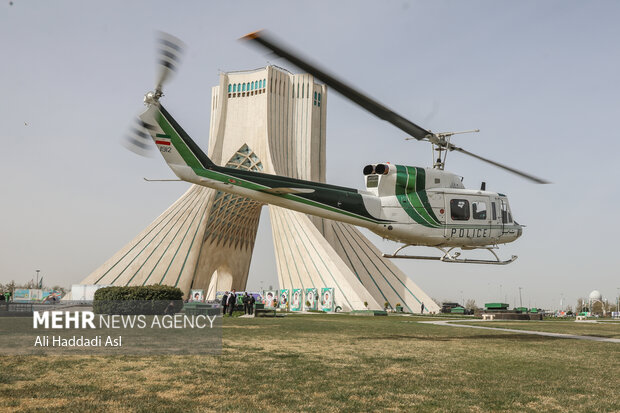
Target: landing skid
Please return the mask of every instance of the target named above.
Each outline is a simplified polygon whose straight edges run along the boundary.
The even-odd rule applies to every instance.
[[[400,251],[407,247],[412,246],[410,243],[399,248],[392,254],[383,254],[383,257],[388,258],[416,259],[421,260],[432,260],[450,263],[488,264],[493,265],[506,265],[515,261],[518,257],[514,255],[509,259],[505,260],[500,260],[496,253],[493,251],[492,247],[484,247],[478,248],[487,250],[494,256],[495,260],[489,260],[471,259],[459,258],[462,252],[451,252],[457,247],[454,247],[447,249],[439,247],[434,247],[440,250],[444,254],[440,257],[432,256],[399,255]]]

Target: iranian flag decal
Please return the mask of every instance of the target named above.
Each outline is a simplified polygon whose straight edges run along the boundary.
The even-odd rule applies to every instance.
[[[157,138],[155,142],[158,145],[163,145],[170,146],[171,144],[169,135],[161,134],[157,134],[156,136]]]

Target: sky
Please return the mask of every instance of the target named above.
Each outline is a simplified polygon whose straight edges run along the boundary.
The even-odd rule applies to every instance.
[[[169,179],[175,177],[160,157],[140,158],[119,144],[133,117],[143,109],[142,96],[153,87],[155,72],[154,36],[157,29],[174,34],[188,44],[182,68],[166,89],[165,106],[204,149],[208,143],[211,87],[218,83],[218,72],[249,69],[275,64],[299,72],[286,62],[238,40],[243,34],[264,28],[333,73],[423,127],[436,131],[482,130],[477,134],[458,135],[453,142],[468,150],[552,181],[551,185],[538,185],[460,154],[450,153],[446,169],[463,176],[466,187],[477,188],[486,180],[487,189],[508,194],[515,220],[527,226],[521,239],[500,249],[501,258],[518,255],[518,260],[507,266],[460,265],[404,260],[395,263],[434,299],[456,301],[475,299],[477,304],[499,300],[518,305],[520,286],[523,305],[554,309],[574,303],[597,288],[611,303],[620,291],[620,273],[615,257],[620,221],[614,217],[620,206],[619,176],[620,48],[619,2],[609,1],[293,1],[50,1],[6,0],[0,6],[0,120],[2,124],[0,174],[0,283],[29,281],[40,268],[46,285],[69,286],[82,280],[142,230],[190,187],[187,183],[147,183],[142,178]],[[327,182],[363,189],[362,166],[376,161],[428,167],[432,158],[427,144],[405,140],[404,133],[332,92],[327,101]],[[249,278],[249,290],[278,285],[268,212],[264,207]],[[391,252],[399,246],[363,230],[383,252]],[[433,254],[431,249],[419,248],[412,253]]]

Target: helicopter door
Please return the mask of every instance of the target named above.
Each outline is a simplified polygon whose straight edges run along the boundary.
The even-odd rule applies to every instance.
[[[471,200],[472,218],[472,223],[475,229],[475,238],[483,238],[487,239],[492,236],[491,231],[492,222],[491,209],[492,207],[491,198],[487,197],[479,197],[477,196]]]
[[[496,198],[491,198],[490,214],[491,232],[491,237],[494,239],[499,239],[503,233],[504,229],[504,226],[502,218],[502,205],[503,201],[498,197]]]

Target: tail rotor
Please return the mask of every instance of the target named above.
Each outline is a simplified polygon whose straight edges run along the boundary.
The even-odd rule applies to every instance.
[[[181,40],[174,36],[164,32],[158,32],[156,40],[157,50],[156,64],[157,70],[155,85],[155,90],[147,93],[144,97],[144,105],[149,105],[158,104],[159,100],[163,95],[163,87],[169,81],[180,66],[186,45]],[[144,156],[149,156],[152,152],[153,146],[149,131],[155,129],[155,126],[144,122],[140,118],[136,117],[125,136],[123,144],[126,148],[139,155]]]
[[[131,151],[141,156],[151,156],[153,147],[151,138],[147,130],[153,130],[155,129],[154,125],[149,124],[136,117],[130,126],[123,143],[124,146]]]
[[[162,88],[166,81],[177,71],[182,59],[184,53],[185,45],[180,39],[167,33],[159,32],[157,41],[158,47],[157,54],[157,63],[159,68],[156,80],[155,93],[156,94],[162,95]]]

